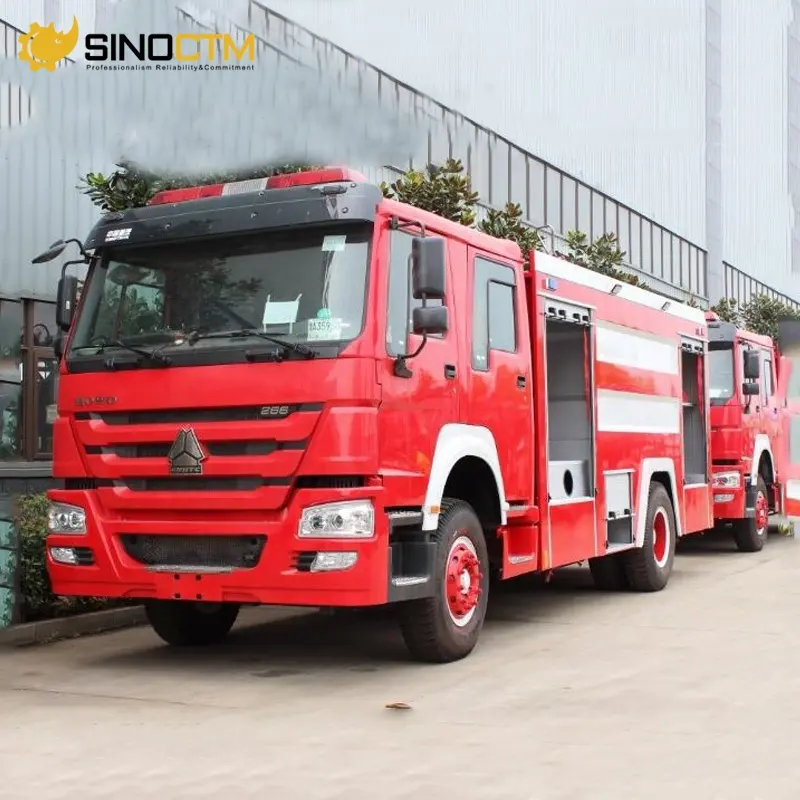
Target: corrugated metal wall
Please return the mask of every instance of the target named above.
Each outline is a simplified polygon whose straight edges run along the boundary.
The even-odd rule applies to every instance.
[[[78,160],[68,161],[58,157],[57,138],[52,145],[40,147],[36,158],[22,160],[15,157],[21,149],[12,141],[4,153],[3,170],[7,184],[0,199],[0,297],[15,298],[22,296],[37,299],[52,299],[60,270],[60,263],[35,266],[29,260],[57,238],[83,235],[97,218],[98,212],[89,200],[79,194],[75,187],[79,176],[93,169],[105,169],[108,165],[93,158],[90,151]],[[82,31],[94,28],[98,0],[0,0],[0,19],[27,31],[31,22],[46,24],[53,20],[58,30],[68,30],[75,15]],[[0,84],[0,131],[7,134],[9,128],[16,128],[16,136],[24,136],[30,105],[28,94],[18,85]],[[0,57],[14,57],[18,51],[18,32],[0,21]]]
[[[791,272],[792,206],[788,182],[788,162],[787,27],[791,20],[791,3],[787,0],[722,0],[722,161],[724,259],[782,292],[800,297],[800,281]]]
[[[449,0],[408,0],[404,3],[381,3],[379,13],[373,0],[266,0],[266,4],[382,69],[514,141],[518,145],[563,168],[700,245],[704,246],[705,6],[696,0],[561,0],[557,2]]]

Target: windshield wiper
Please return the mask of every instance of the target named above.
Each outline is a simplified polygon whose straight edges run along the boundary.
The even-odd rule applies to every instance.
[[[186,342],[191,345],[201,340],[229,338],[248,338],[257,337],[276,345],[287,351],[293,352],[310,359],[316,357],[316,352],[310,348],[302,344],[286,340],[274,335],[267,334],[252,328],[244,328],[236,330],[218,331],[203,333],[196,331],[190,332],[186,337]]]
[[[87,347],[96,347],[98,354],[110,347],[114,347],[122,349],[140,356],[140,358],[136,363],[137,366],[141,365],[145,360],[163,366],[168,366],[173,362],[170,358],[157,350],[149,350],[131,345],[119,340],[109,340],[104,338],[94,342]],[[114,369],[120,367],[130,366],[130,364],[125,362],[116,362],[112,357],[105,362],[105,366],[110,369]]]

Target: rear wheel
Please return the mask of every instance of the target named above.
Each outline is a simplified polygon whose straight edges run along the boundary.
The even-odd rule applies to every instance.
[[[633,591],[646,592],[660,591],[667,585],[673,565],[676,542],[676,527],[673,506],[667,490],[661,483],[653,482],[650,486],[643,544],[639,547],[622,553],[626,576],[630,587]]]
[[[759,476],[757,482],[755,508],[755,513],[753,517],[736,521],[733,525],[734,540],[739,550],[743,552],[757,552],[762,549],[767,539],[769,518],[769,505],[766,485],[763,477]]]
[[[239,612],[239,605],[232,603],[211,603],[187,601],[159,600],[150,600],[145,603],[145,612],[149,623],[160,638],[170,645],[183,647],[196,646],[205,646],[217,643],[225,638],[235,622]]]
[[[398,608],[400,626],[406,645],[414,658],[421,661],[439,663],[452,662],[465,657],[475,648],[483,626],[488,600],[489,578],[489,566],[486,542],[480,522],[472,508],[466,502],[455,500],[443,500],[438,527],[434,536],[437,546],[433,569],[434,595],[430,597],[403,603]]]

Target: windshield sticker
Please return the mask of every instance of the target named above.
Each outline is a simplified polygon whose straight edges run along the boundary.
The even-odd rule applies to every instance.
[[[337,340],[341,338],[343,323],[342,319],[336,318],[329,318],[325,319],[309,319],[307,325],[307,340],[312,341]]]
[[[345,250],[346,240],[346,235],[330,235],[324,237],[321,249],[324,252],[336,252]]]
[[[330,319],[332,315],[330,309],[326,308],[320,308],[316,314],[316,319]]]
[[[302,294],[299,294],[295,300],[287,301],[272,301],[270,295],[268,295],[266,301],[262,318],[262,325],[265,327],[269,325],[281,325],[292,324],[296,322],[298,313],[299,305]]]

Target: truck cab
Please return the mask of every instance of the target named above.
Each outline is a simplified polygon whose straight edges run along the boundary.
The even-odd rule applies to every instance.
[[[771,338],[745,331],[709,312],[707,316],[709,335],[709,377],[711,444],[714,496],[714,516],[717,526],[731,530],[738,547],[744,551],[760,550],[766,540],[769,515],[780,512],[781,505],[778,465],[779,461],[783,406],[778,387],[778,353]]]

